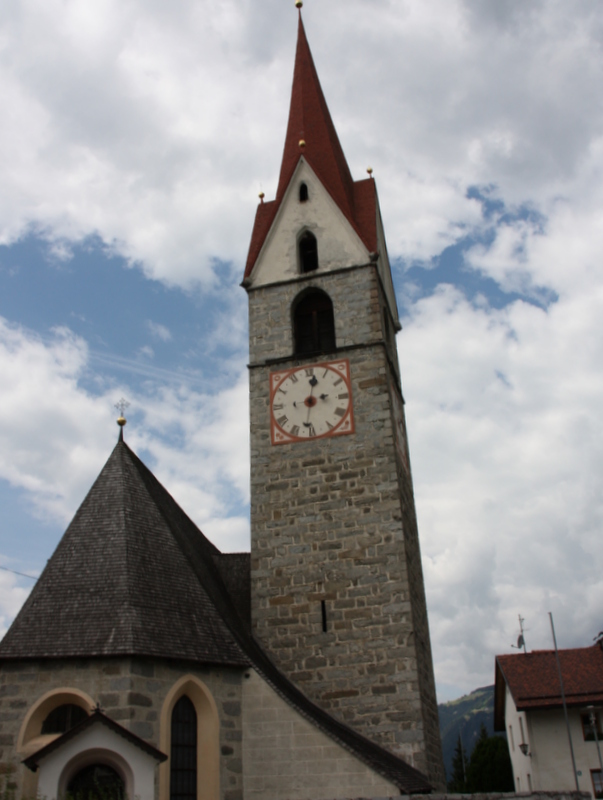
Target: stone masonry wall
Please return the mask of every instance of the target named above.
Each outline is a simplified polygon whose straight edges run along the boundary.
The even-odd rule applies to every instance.
[[[241,686],[244,672],[240,669],[220,668],[192,668],[187,664],[134,659],[89,660],[3,663],[0,668],[0,772],[15,771],[11,777],[17,798],[35,796],[36,775],[20,763],[23,755],[16,751],[17,739],[27,711],[47,692],[60,688],[74,688],[85,692],[100,704],[104,713],[156,747],[160,746],[160,718],[162,705],[168,692],[183,675],[192,674],[206,684],[216,702],[220,719],[220,779],[222,800],[243,800],[242,756]]]
[[[256,673],[252,672],[243,685],[243,765],[245,780],[245,800],[296,800],[311,796],[315,799],[397,793],[397,788],[324,734],[296,712],[283,700]]]
[[[424,771],[436,785],[444,785],[438,730],[432,727],[433,714],[423,708],[436,709],[428,629],[410,473],[399,472],[389,384],[395,381],[383,336],[382,297],[375,267],[367,266],[250,291],[251,503],[252,553],[252,615],[254,631],[280,667],[319,705]],[[272,447],[269,428],[269,371],[343,357],[350,360],[355,422],[355,434]],[[292,356],[291,302],[307,286],[317,286],[329,293],[334,305],[337,351],[321,358],[301,359]],[[327,612],[327,632],[322,632],[322,600]]]

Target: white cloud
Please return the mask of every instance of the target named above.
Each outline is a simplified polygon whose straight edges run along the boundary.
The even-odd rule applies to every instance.
[[[603,390],[603,342],[592,335],[603,312],[603,292],[577,290],[545,311],[519,300],[500,312],[473,306],[453,287],[441,287],[440,291],[415,305],[399,344],[406,393],[409,430],[438,681],[468,690],[492,681],[494,653],[506,651],[513,640],[518,612],[527,618],[531,633],[527,634],[528,647],[550,647],[547,611],[559,613],[558,635],[565,646],[588,644],[600,627],[600,607],[592,598],[603,599],[603,558],[597,543],[603,519],[600,479],[603,469],[603,435],[599,425]]]
[[[450,286],[410,306],[400,345],[438,680],[468,690],[492,680],[492,655],[514,639],[518,611],[527,618],[529,646],[549,646],[547,610],[555,610],[560,644],[584,644],[597,632],[603,591],[597,543],[602,516],[598,480],[603,466],[599,414],[603,391],[601,383],[603,104],[603,6],[592,0],[509,0],[487,3],[477,0],[342,0],[304,9],[307,31],[332,113],[354,175],[360,179],[369,163],[376,171],[391,258],[429,260],[467,234],[489,232],[493,239],[468,251],[467,263],[507,289],[535,297],[542,286],[559,300],[545,311],[522,301],[499,311],[468,302]],[[226,294],[224,275],[234,284],[242,271],[259,188],[274,195],[285,128],[295,37],[294,4],[275,0],[130,1],[25,0],[0,7],[0,103],[5,112],[0,133],[0,242],[11,242],[32,229],[51,240],[56,259],[69,259],[72,243],[93,234],[155,279]],[[144,424],[128,426],[128,439],[154,461],[158,475],[207,533],[237,549],[245,542],[248,456],[245,378],[238,354],[223,372],[237,377],[232,389],[203,394],[191,378],[158,390],[167,371],[133,364],[150,379],[147,395],[136,396],[127,385],[104,384],[99,397],[82,389],[82,377],[103,358],[66,329],[46,341],[4,321],[0,326],[0,365],[4,382],[0,416],[0,476],[28,492],[37,510],[68,520],[108,453],[115,399],[127,395]],[[243,293],[231,301],[230,322],[216,326],[208,350],[241,339]],[[473,185],[483,186],[511,212],[528,207],[533,214],[484,217],[480,203],[466,194]],[[149,329],[161,342],[169,332],[161,326]]]
[[[215,542],[226,549],[248,547],[248,523],[230,515],[230,508],[246,503],[248,495],[248,414],[245,397],[245,373],[234,387],[210,396],[186,387],[156,389],[156,380],[145,381],[146,394],[139,394],[126,385],[105,384],[101,393],[93,396],[81,386],[91,366],[86,343],[66,329],[57,330],[49,341],[0,319],[0,372],[3,376],[3,389],[0,407],[0,476],[13,486],[26,490],[37,513],[67,523],[84,497],[109,454],[116,435],[114,403],[123,395],[129,399],[127,438],[136,452],[144,451],[159,463],[158,473],[185,508],[211,538],[223,532],[226,542]]]
[[[11,113],[4,118],[0,155],[4,183],[0,195],[0,237],[10,241],[32,225],[64,243],[94,233],[153,276],[172,284],[212,283],[213,257],[243,262],[259,186],[272,196],[285,127],[295,36],[295,14],[289,4],[268,0],[253,9],[242,0],[172,3],[169,8],[139,0],[125,5],[108,0],[94,4],[31,1],[5,5],[0,14],[0,101]],[[480,221],[477,204],[465,196],[469,184],[495,184],[508,203],[532,202],[544,208],[555,196],[579,197],[588,176],[602,167],[600,86],[603,67],[600,45],[603,12],[592,2],[505,3],[504,13],[470,0],[383,2],[355,0],[330,4],[319,13],[305,8],[306,24],[326,93],[354,173],[360,178],[370,162],[379,181],[391,250],[408,258],[429,258]]]
[[[147,323],[147,327],[152,337],[160,341],[165,342],[172,340],[172,334],[170,330],[164,325],[148,320]]]

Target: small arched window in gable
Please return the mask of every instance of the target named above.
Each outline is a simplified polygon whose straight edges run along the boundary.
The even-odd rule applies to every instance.
[[[309,198],[308,187],[306,183],[302,182],[299,187],[299,202],[307,202]]]
[[[300,270],[303,274],[318,269],[318,260],[317,241],[315,236],[309,231],[305,231],[299,240],[298,246],[299,256]]]
[[[295,306],[293,319],[294,325],[295,354],[325,353],[334,351],[336,347],[334,317],[332,301],[326,293],[319,290],[315,290],[304,296]]]
[[[63,704],[52,710],[46,717],[42,725],[41,734],[61,734],[65,733],[76,725],[84,721],[88,716],[85,710],[79,706],[74,704]]]
[[[197,796],[197,715],[194,705],[187,695],[183,695],[175,705],[172,712],[171,725],[170,785],[170,800],[196,800]]]

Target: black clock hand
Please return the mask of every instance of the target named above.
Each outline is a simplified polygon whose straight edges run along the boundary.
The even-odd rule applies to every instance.
[[[311,386],[311,391],[309,396],[305,401],[308,407],[308,410],[306,422],[303,423],[305,427],[311,427],[311,423],[309,422],[311,410],[316,401],[313,396],[313,392],[314,388],[318,383],[316,376],[312,376],[309,382]]]

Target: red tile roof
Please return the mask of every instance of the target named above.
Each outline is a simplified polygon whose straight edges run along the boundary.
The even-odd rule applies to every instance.
[[[517,709],[522,710],[560,706],[562,702],[558,671],[554,650],[497,656],[496,660],[497,668],[497,683],[499,678],[499,669],[510,690]],[[599,645],[585,648],[560,650],[559,655],[567,705],[583,705],[603,702],[603,651]]]
[[[369,251],[377,251],[376,224],[376,195],[374,182],[370,179],[354,183],[323,94],[300,15],[292,92],[288,124],[279,180],[275,201],[260,204],[257,210],[246,266],[245,277],[250,275],[301,157],[304,157],[360,237]],[[304,140],[305,146],[300,148],[300,140]]]

